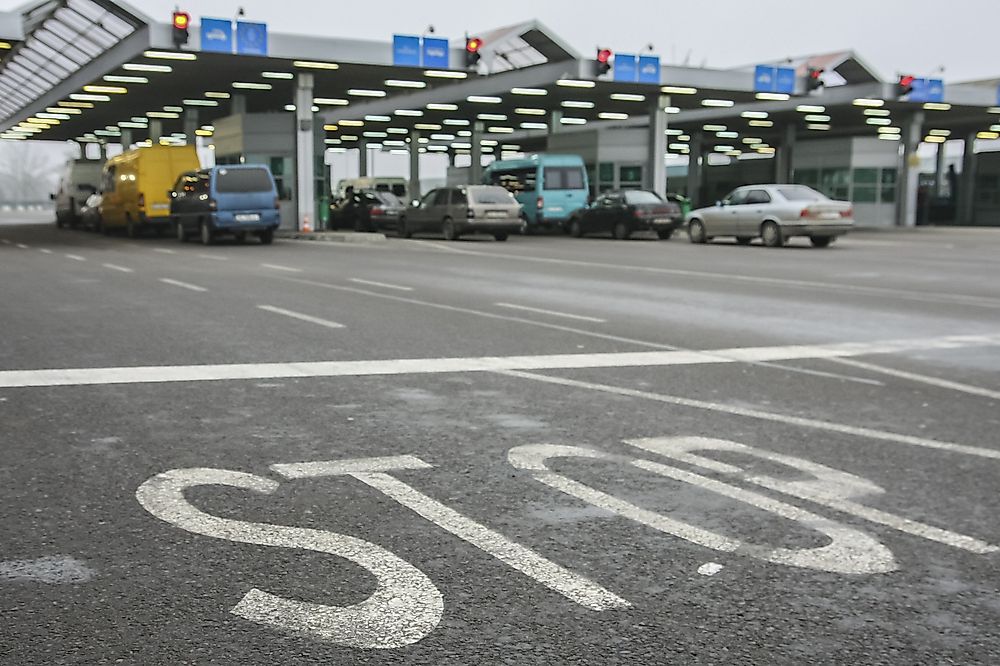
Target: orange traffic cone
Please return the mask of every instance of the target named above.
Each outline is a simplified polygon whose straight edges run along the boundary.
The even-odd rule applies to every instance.
[[[312,233],[313,229],[310,217],[308,216],[304,216],[301,226],[301,231],[304,233]]]

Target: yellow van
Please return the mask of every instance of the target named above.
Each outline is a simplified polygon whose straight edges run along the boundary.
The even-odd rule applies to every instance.
[[[109,159],[104,167],[101,181],[102,197],[101,210],[102,232],[107,233],[117,230],[125,230],[128,236],[135,237],[141,230],[152,229],[160,233],[172,233],[173,229],[170,220],[170,200],[168,194],[181,174],[199,169],[200,163],[194,146],[169,146],[155,145],[130,150]]]

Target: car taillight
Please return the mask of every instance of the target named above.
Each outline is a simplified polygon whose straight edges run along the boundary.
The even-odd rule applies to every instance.
[[[466,212],[466,216],[468,219],[472,219],[476,217],[474,209],[470,208],[468,208]]]
[[[637,208],[633,210],[633,214],[635,218],[641,218],[643,215],[642,211]]]
[[[376,206],[371,209],[370,214],[374,216],[380,216],[384,214],[385,210],[381,207]]]
[[[800,218],[809,218],[813,216],[813,214],[812,210],[808,208],[805,208],[801,211]]]
[[[538,197],[537,200],[536,204],[538,209],[540,210],[544,208],[544,198],[542,197]]]
[[[138,194],[138,207],[140,208],[144,208],[145,206],[145,198],[143,193]]]
[[[852,218],[854,213],[852,208],[848,208],[848,209],[841,211],[841,217],[844,218]]]

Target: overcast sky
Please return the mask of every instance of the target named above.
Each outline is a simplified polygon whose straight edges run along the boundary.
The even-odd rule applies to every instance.
[[[273,31],[389,40],[392,33],[420,33],[432,23],[441,37],[460,38],[467,30],[473,33],[534,18],[539,20],[587,57],[597,45],[630,53],[652,44],[665,61],[682,62],[690,53],[690,64],[729,67],[794,56],[855,48],[886,80],[901,72],[928,75],[945,66],[945,79],[952,81],[1000,77],[1000,65],[990,49],[996,38],[997,0],[839,0],[827,3],[808,3],[797,0],[716,0],[697,2],[664,0],[538,0],[534,2],[483,2],[479,0],[382,0],[375,2],[317,2],[313,0],[245,0],[241,3],[222,0],[136,0],[131,4],[157,19],[167,21],[176,4],[196,18],[200,16],[232,16],[239,5],[245,8],[248,18],[267,22]],[[19,0],[0,0],[0,6],[8,10],[23,3]]]

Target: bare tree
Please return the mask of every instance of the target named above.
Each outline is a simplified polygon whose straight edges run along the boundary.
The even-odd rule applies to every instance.
[[[66,144],[47,142],[19,141],[0,141],[0,203],[39,202],[48,200],[49,194],[55,191],[65,163],[71,154]]]

